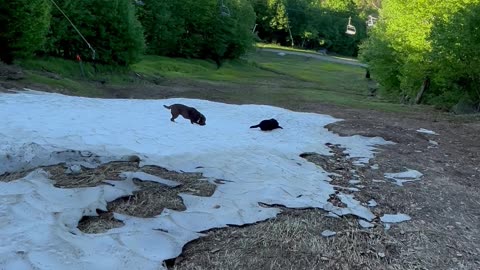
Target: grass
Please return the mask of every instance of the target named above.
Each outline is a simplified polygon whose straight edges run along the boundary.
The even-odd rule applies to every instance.
[[[19,64],[26,69],[27,81],[32,83],[46,85],[61,92],[80,96],[103,97],[107,94],[102,90],[104,86],[113,89],[120,88],[124,91],[147,91],[145,86],[154,87],[158,84],[178,89],[177,82],[193,82],[195,86],[186,91],[178,92],[184,97],[204,98],[234,103],[256,103],[288,105],[292,103],[300,104],[310,102],[327,103],[356,108],[366,108],[384,111],[401,112],[406,110],[405,106],[391,103],[381,98],[369,96],[369,82],[364,78],[365,70],[361,67],[329,62],[298,55],[279,56],[275,53],[266,51],[257,51],[246,55],[243,59],[227,62],[219,69],[213,61],[193,59],[181,59],[156,56],[145,56],[142,61],[134,65],[130,69],[97,65],[97,73],[91,64],[84,64],[82,73],[79,63],[60,59],[42,59],[25,61]],[[408,111],[423,110],[422,106],[408,107]]]
[[[313,50],[299,49],[300,48],[282,46],[277,44],[258,43],[256,45],[257,48],[266,49],[272,49],[288,51],[299,52],[309,53],[316,54],[317,52]]]
[[[302,49],[294,47],[288,47],[275,44],[258,43],[257,42],[256,47],[262,49],[269,49],[280,50],[290,52],[298,52],[319,55],[318,51],[312,50]],[[336,56],[330,55],[330,57],[341,59],[343,59],[357,61],[357,57],[340,56]]]

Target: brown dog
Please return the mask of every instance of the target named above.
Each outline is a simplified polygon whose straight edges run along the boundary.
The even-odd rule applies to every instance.
[[[170,119],[172,122],[176,122],[174,120],[180,115],[182,115],[185,119],[189,119],[193,125],[195,123],[202,126],[206,125],[206,120],[205,116],[195,109],[196,108],[185,106],[187,105],[179,104],[175,104],[168,106],[164,105],[164,107],[171,110],[172,118]]]

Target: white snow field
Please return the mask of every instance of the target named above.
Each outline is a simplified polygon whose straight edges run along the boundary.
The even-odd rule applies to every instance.
[[[96,215],[95,209],[105,209],[107,202],[132,193],[136,187],[130,178],[140,175],[125,171],[123,181],[107,181],[111,184],[90,188],[61,189],[54,187],[46,172],[39,168],[23,178],[10,182],[0,182],[0,269],[164,269],[161,261],[178,256],[186,243],[201,236],[201,232],[213,228],[253,223],[274,217],[281,211],[277,208],[263,207],[259,203],[297,208],[318,207],[339,215],[353,214],[369,222],[375,217],[370,210],[354,199],[352,195],[337,194],[348,207],[339,209],[326,200],[335,192],[326,171],[298,156],[305,151],[331,155],[325,143],[341,144],[356,162],[364,163],[374,156],[375,146],[390,143],[380,138],[369,138],[358,136],[342,137],[328,131],[324,126],[340,120],[326,115],[295,112],[270,106],[250,105],[232,105],[192,99],[147,100],[94,99],[31,91],[20,91],[16,94],[0,94],[0,175],[7,172],[64,162],[90,167],[131,155],[138,155],[142,160],[141,165],[158,165],[171,170],[189,172],[201,172],[208,180],[225,179],[225,184],[218,184],[215,192],[210,198],[181,194],[186,210],[182,212],[166,209],[158,216],[151,218],[140,218],[115,214],[126,225],[101,234],[85,234],[77,229],[78,222],[84,215]],[[175,124],[170,121],[170,112],[162,104],[182,103],[196,108],[207,117],[207,126],[194,125],[180,117]],[[267,132],[248,127],[272,116],[285,128]],[[139,178],[173,186],[175,182],[144,174]]]

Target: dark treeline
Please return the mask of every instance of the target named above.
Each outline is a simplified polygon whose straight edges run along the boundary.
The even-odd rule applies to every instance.
[[[85,61],[91,61],[95,55],[96,63],[127,66],[138,61],[143,53],[176,57],[211,59],[219,64],[225,59],[236,59],[251,48],[256,38],[268,42],[311,49],[324,48],[344,55],[355,56],[358,51],[358,44],[366,35],[364,19],[376,1],[370,0],[326,0],[320,1],[298,0],[125,0],[10,0],[0,2],[0,22],[3,29],[0,33],[1,50],[0,59],[7,63],[11,63],[16,59],[37,55],[47,55],[73,59],[78,55]],[[350,15],[357,30],[357,35],[345,35],[345,29]],[[71,20],[73,26],[65,16]]]

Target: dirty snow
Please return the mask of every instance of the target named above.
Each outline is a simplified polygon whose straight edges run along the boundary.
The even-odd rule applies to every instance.
[[[384,177],[395,182],[398,186],[403,186],[404,183],[409,182],[420,180],[420,179],[423,175],[423,174],[416,170],[408,169],[406,171],[397,173],[386,173],[385,172]]]
[[[340,144],[357,163],[366,163],[373,157],[376,145],[387,144],[381,137],[369,138],[360,136],[342,137],[328,131],[324,126],[340,120],[326,115],[294,112],[276,107],[255,105],[232,105],[190,99],[148,100],[92,99],[29,91],[16,94],[0,94],[0,174],[65,162],[67,166],[76,165],[91,167],[114,160],[128,160],[132,154],[141,157],[141,165],[158,165],[174,171],[201,172],[206,178],[226,179],[210,198],[180,194],[187,210],[177,211],[166,209],[158,216],[147,219],[115,214],[126,225],[101,234],[86,234],[75,228],[83,215],[95,215],[95,209],[105,209],[107,202],[131,193],[136,187],[130,179],[137,177],[127,173],[125,181],[111,181],[109,185],[92,188],[64,189],[55,188],[44,172],[38,169],[22,179],[7,183],[0,183],[0,269],[161,269],[161,261],[178,256],[186,243],[201,236],[200,232],[214,228],[252,223],[274,217],[281,211],[277,208],[261,207],[259,203],[297,208],[314,207],[321,208],[341,216],[352,214],[371,222],[375,216],[351,195],[339,193],[337,197],[348,206],[340,209],[326,200],[335,192],[326,171],[298,156],[307,151],[331,156],[325,143]],[[207,126],[191,125],[189,121],[179,118],[176,123],[170,122],[170,114],[162,104],[183,103],[195,107],[207,117]],[[249,129],[250,124],[273,117],[278,120],[285,129],[266,132]],[[152,181],[150,176],[136,176],[141,179]]]

